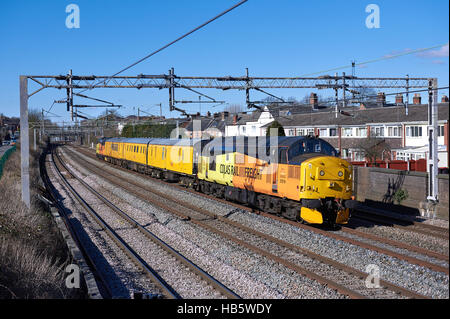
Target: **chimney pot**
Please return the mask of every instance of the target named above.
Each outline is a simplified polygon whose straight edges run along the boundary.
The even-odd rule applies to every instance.
[[[384,106],[386,102],[386,100],[385,93],[383,92],[379,92],[377,95],[377,102],[378,106]]]
[[[420,105],[421,103],[421,98],[420,94],[416,93],[415,94],[413,98],[413,104],[416,105]]]
[[[239,115],[234,115],[233,118],[233,124],[237,124],[238,116]]]
[[[403,95],[401,94],[397,94],[396,96],[395,103],[398,105],[405,103],[403,101]]]
[[[449,98],[445,95],[443,95],[442,98],[441,102],[444,103],[449,102]]]
[[[318,108],[318,98],[316,93],[311,93],[310,96],[309,102],[313,109],[317,110]]]

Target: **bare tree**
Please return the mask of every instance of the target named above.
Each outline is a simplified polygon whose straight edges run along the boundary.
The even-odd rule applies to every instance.
[[[356,147],[358,149],[363,152],[364,156],[370,163],[375,164],[377,159],[381,160],[390,155],[391,149],[388,143],[386,143],[385,139],[376,136],[368,135],[365,139],[361,140]]]
[[[245,111],[243,105],[239,104],[231,104],[224,108],[224,111],[226,111],[230,113],[237,113]]]

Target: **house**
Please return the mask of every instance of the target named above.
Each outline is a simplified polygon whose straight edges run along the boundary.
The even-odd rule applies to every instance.
[[[211,115],[208,111],[207,116],[201,116],[198,114],[195,116],[183,126],[184,136],[190,138],[205,138],[220,137],[225,136],[226,128],[235,118],[235,117],[230,116],[230,112],[225,111]]]
[[[267,125],[273,122],[275,118],[270,112],[268,107],[266,107],[262,110],[258,110],[248,114],[245,112],[234,115],[233,121],[226,126],[225,131],[225,136],[266,136]]]
[[[329,109],[323,112],[311,111],[307,113],[275,118],[283,126],[287,136],[312,135],[318,136],[326,140],[339,150],[342,157],[354,161],[364,160],[365,156],[360,146],[364,139],[370,136],[382,139],[389,147],[389,151],[382,155],[390,159],[413,159],[426,158],[427,149],[422,147],[428,145],[427,129],[428,117],[428,104],[422,104],[416,99],[416,104],[409,105],[407,115],[404,105],[387,107],[365,108],[351,108],[341,109],[339,114]],[[444,101],[438,104],[438,145],[440,145],[439,158],[439,167],[448,167],[448,129],[449,103]]]

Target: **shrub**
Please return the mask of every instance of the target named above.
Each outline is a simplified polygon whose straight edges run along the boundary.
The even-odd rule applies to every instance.
[[[400,205],[402,201],[406,200],[409,196],[408,191],[405,189],[399,189],[394,193],[393,197],[394,201],[395,201]]]

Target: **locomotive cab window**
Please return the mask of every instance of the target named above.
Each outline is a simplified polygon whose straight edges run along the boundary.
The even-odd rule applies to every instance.
[[[279,163],[283,164],[287,164],[288,163],[287,152],[287,148],[280,148],[279,151]]]
[[[320,143],[316,143],[314,146],[314,150],[316,153],[320,153],[321,151],[321,147]]]
[[[216,165],[215,156],[212,156],[210,157],[209,170],[211,170],[215,171],[216,169]]]

